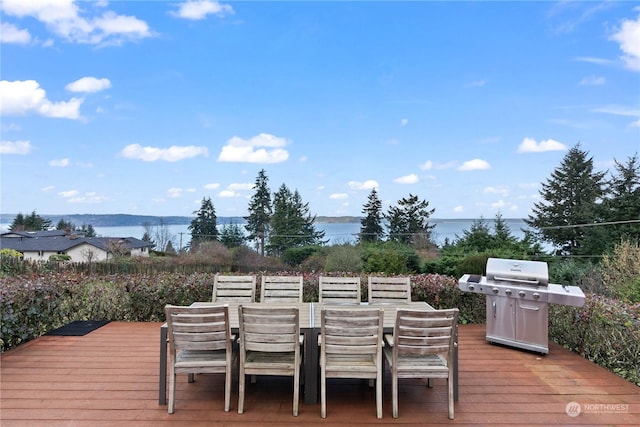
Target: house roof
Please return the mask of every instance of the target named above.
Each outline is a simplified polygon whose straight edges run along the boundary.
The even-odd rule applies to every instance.
[[[26,252],[43,251],[48,252],[65,252],[75,247],[83,244],[87,244],[108,252],[112,250],[114,245],[123,245],[130,249],[137,249],[154,246],[148,242],[132,237],[80,237],[76,235],[66,235],[63,231],[61,236],[59,233],[42,234],[43,232],[30,233],[26,232],[11,232],[0,235],[0,249],[13,249],[23,253]]]

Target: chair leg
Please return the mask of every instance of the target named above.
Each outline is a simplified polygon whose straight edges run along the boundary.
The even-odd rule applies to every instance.
[[[326,418],[326,375],[323,367],[321,374],[321,418]]]
[[[454,397],[453,382],[450,376],[447,378],[448,390],[448,418],[452,420],[454,419]]]
[[[176,379],[175,370],[172,365],[170,370],[169,383],[169,390],[168,413],[173,415],[174,411],[175,389]]]
[[[242,414],[243,412],[244,407],[245,383],[245,377],[244,370],[241,366],[239,374],[239,388],[238,409],[238,414]]]
[[[188,376],[188,382],[191,383],[195,382],[195,374],[193,373],[189,373]]]
[[[378,419],[382,419],[383,415],[382,406],[382,377],[380,373],[380,371],[379,370],[377,375],[376,382],[376,401],[377,417]]]
[[[398,378],[396,374],[392,374],[392,392],[393,418],[398,418]]]
[[[299,401],[300,379],[300,367],[298,366],[294,374],[294,378],[293,403],[293,416],[298,416],[299,406]]]
[[[231,387],[232,367],[231,363],[228,363],[226,367],[225,378],[225,406],[224,408],[225,412],[229,412],[230,408]]]

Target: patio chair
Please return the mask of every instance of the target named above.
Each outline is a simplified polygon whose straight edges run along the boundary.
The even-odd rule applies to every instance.
[[[234,354],[232,350],[232,337],[230,329],[228,306],[224,305],[203,307],[194,307],[167,305],[165,309],[168,331],[170,362],[168,414],[174,413],[176,374],[189,374],[189,382],[194,382],[194,373],[225,373],[225,403],[224,410],[229,412],[230,402],[232,361]]]
[[[233,301],[240,302],[255,302],[256,279],[256,275],[224,275],[216,274],[214,278],[213,292],[212,297],[212,302],[229,302]]]
[[[262,276],[261,287],[261,302],[266,303],[280,303],[284,302],[301,303],[303,302],[303,276]]]
[[[319,276],[319,303],[352,303],[359,304],[361,301],[361,284],[360,277],[337,277]]]
[[[239,368],[239,392],[238,413],[242,414],[244,410],[245,388],[245,375],[268,375],[293,376],[293,415],[298,416],[301,358],[299,339],[300,335],[299,308],[289,308],[262,306],[244,307],[241,304],[238,308],[239,314],[240,363]]]
[[[448,418],[454,420],[453,360],[454,354],[455,328],[457,324],[458,308],[441,310],[417,310],[401,309],[397,311],[393,336],[385,335],[386,340],[390,345],[384,348],[384,354],[391,371],[392,379],[393,418],[398,418],[398,378],[426,378],[430,380],[434,378],[446,378],[448,387]]]
[[[411,303],[411,290],[410,277],[393,277],[369,276],[368,281],[368,303]]]
[[[326,399],[327,378],[350,378],[375,379],[376,395],[376,410],[378,419],[382,418],[382,349],[383,317],[384,311],[380,308],[323,308],[321,312],[321,346],[320,357],[321,379],[321,417],[326,418]]]

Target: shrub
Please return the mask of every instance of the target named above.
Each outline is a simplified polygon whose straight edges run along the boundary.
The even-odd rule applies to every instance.
[[[300,265],[307,259],[311,256],[315,254],[320,253],[323,249],[318,245],[306,245],[308,246],[295,247],[286,249],[283,253],[281,257],[282,261],[286,264],[291,267],[295,267]]]
[[[333,245],[328,249],[324,267],[324,271],[329,272],[351,272],[358,273],[363,270],[363,263],[360,249],[357,247],[349,244]]]
[[[364,271],[372,273],[381,272],[388,274],[407,274],[414,273],[419,271],[419,259],[414,249],[407,245],[393,242],[384,242],[384,243],[365,245],[363,258],[364,262]]]
[[[611,255],[604,255],[601,264],[603,281],[605,286],[615,297],[628,302],[636,303],[640,302],[640,247],[637,243],[633,244],[628,241],[622,241],[620,244],[616,245]]]

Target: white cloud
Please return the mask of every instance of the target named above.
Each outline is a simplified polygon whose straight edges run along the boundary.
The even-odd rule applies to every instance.
[[[79,191],[75,190],[69,190],[65,191],[62,191],[57,194],[64,198],[71,198],[77,196],[79,193]]]
[[[55,187],[53,186],[46,186],[41,189],[42,192],[49,192],[55,189]]]
[[[550,139],[538,142],[531,138],[524,138],[522,142],[518,147],[518,152],[521,153],[537,152],[558,151],[564,151],[568,148],[565,145],[557,141]]]
[[[132,16],[118,15],[112,11],[104,11],[107,2],[82,2],[82,9],[74,0],[4,0],[1,4],[2,10],[5,14],[18,18],[34,18],[43,23],[54,34],[71,42],[100,45],[119,45],[128,40],[139,40],[153,35],[146,22]]]
[[[105,78],[100,79],[93,77],[84,77],[80,79],[66,85],[65,88],[66,89],[73,92],[82,92],[93,93],[101,91],[107,89],[111,87],[111,83],[109,79]]]
[[[482,170],[486,170],[491,169],[491,167],[489,163],[484,160],[478,159],[474,159],[464,162],[458,169],[458,170],[463,171]]]
[[[221,16],[234,13],[233,8],[229,5],[221,5],[218,1],[204,0],[188,0],[188,1],[181,3],[177,12],[171,12],[172,15],[185,19],[196,20],[205,19],[209,14]]]
[[[596,108],[591,111],[596,112],[630,117],[636,118],[636,120],[630,123],[629,126],[634,127],[640,127],[640,110],[632,108],[612,105],[614,106],[608,106]]]
[[[416,174],[410,174],[405,176],[399,177],[394,179],[393,182],[399,184],[414,184],[420,181]]]
[[[219,192],[219,197],[224,198],[228,198],[239,197],[240,195],[236,192],[232,190],[223,190]]]
[[[604,77],[588,76],[589,77],[584,77],[579,83],[579,85],[592,86],[602,85],[606,83],[606,79]]]
[[[208,150],[206,147],[190,146],[172,146],[166,149],[155,147],[143,147],[138,144],[132,144],[125,147],[120,153],[124,158],[136,159],[150,162],[160,160],[170,162],[174,162],[199,156],[208,156]]]
[[[184,189],[175,187],[167,189],[168,197],[172,198],[176,198],[181,197],[184,191]]]
[[[28,30],[24,29],[20,29],[11,23],[7,23],[3,22],[0,26],[0,43],[17,44],[28,44],[31,40],[31,36]]]
[[[429,160],[419,166],[421,170],[442,170],[449,169],[455,166],[455,162],[451,161],[446,163],[441,163],[439,164],[434,162],[430,160]]]
[[[593,57],[576,57],[575,60],[581,62],[585,62],[599,65],[603,65],[608,66],[613,65],[613,61],[609,60],[609,59]]]
[[[216,189],[220,187],[220,184],[218,183],[207,183],[209,184],[205,184],[204,187],[205,189],[212,190]]]
[[[487,194],[498,195],[505,197],[509,195],[509,191],[508,187],[504,186],[495,187],[491,186],[483,188],[483,192]]]
[[[254,188],[255,184],[253,183],[232,183],[228,186],[228,190],[238,191],[242,191],[251,190]]]
[[[408,124],[409,120],[406,118],[402,118],[400,122],[400,125],[404,127],[405,126]]]
[[[348,186],[352,189],[357,190],[371,190],[375,188],[378,189],[379,185],[377,181],[373,180],[368,180],[364,182],[352,181],[348,182]]]
[[[76,190],[71,190],[67,191],[59,192],[58,195],[64,198],[67,202],[72,203],[91,203],[89,204],[105,202],[108,198],[95,192],[87,192],[83,194]]]
[[[222,147],[222,149],[218,157],[218,161],[225,162],[269,163],[278,163],[286,161],[289,157],[289,153],[281,147],[287,146],[287,139],[264,133],[262,133],[247,140],[235,136],[228,140],[226,145]]]
[[[56,159],[49,161],[49,165],[53,167],[68,167],[70,163],[70,160],[67,158],[63,158],[61,159]]]
[[[459,205],[453,208],[453,212],[460,213],[464,211],[464,207],[461,205]]]
[[[38,82],[33,80],[19,81],[11,81],[2,80],[0,83],[0,103],[2,115],[23,115],[32,112],[48,117],[59,118],[78,119],[80,116],[79,109],[84,100],[81,98],[72,98],[68,101],[53,102],[47,99],[45,90],[40,87]]]
[[[32,147],[30,141],[0,141],[0,154],[11,154],[24,155],[28,154],[32,151]]]
[[[347,199],[348,197],[349,196],[345,193],[334,193],[329,196],[329,199],[337,200],[342,199]]]
[[[635,71],[640,71],[640,14],[636,20],[623,20],[621,25],[616,33],[615,33],[609,38],[619,43],[619,46],[623,53],[621,57],[627,67],[628,68]]]

